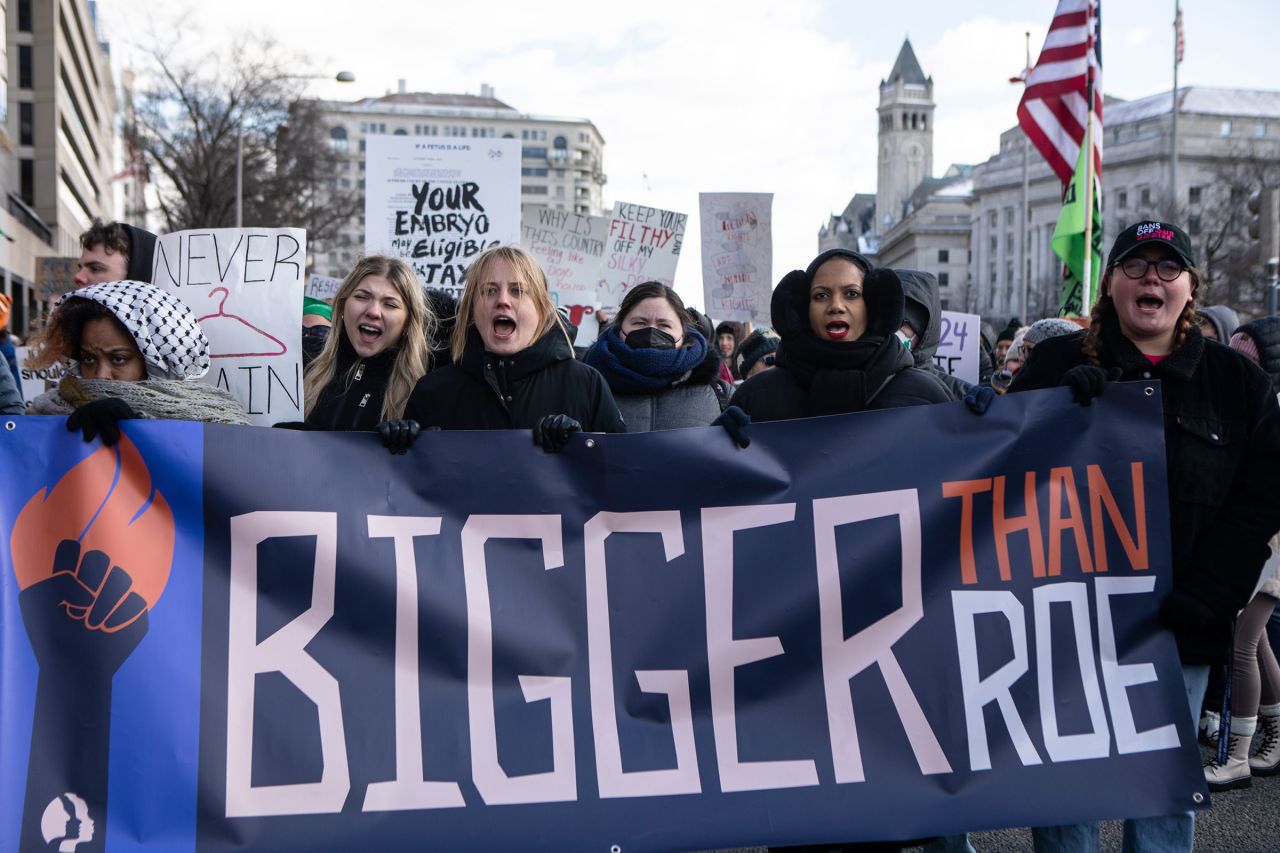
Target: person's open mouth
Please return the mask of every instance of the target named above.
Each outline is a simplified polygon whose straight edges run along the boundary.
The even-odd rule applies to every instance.
[[[514,319],[506,315],[498,315],[493,320],[492,326],[494,334],[497,340],[502,341],[508,341],[512,339],[516,333],[517,325]]]
[[[826,324],[826,331],[829,338],[833,340],[842,340],[848,337],[850,331],[850,327],[848,323],[841,321],[834,321]]]

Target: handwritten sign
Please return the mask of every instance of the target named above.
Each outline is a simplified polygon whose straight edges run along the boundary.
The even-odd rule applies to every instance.
[[[575,346],[590,346],[598,336],[598,325],[595,314],[599,306],[599,291],[602,265],[609,233],[611,219],[526,204],[522,209],[521,244],[536,257],[546,274],[553,301],[569,311],[570,319],[578,328]]]
[[[24,401],[29,402],[57,385],[59,381],[66,371],[66,365],[62,363],[56,363],[44,368],[30,368],[26,366],[26,362],[33,352],[32,348],[24,346],[15,348],[21,383],[21,391]],[[0,369],[7,369],[7,365],[0,364]]]
[[[192,308],[211,344],[212,365],[204,380],[236,395],[255,426],[302,420],[301,308],[304,286],[303,271],[306,257],[305,230],[299,229],[242,228],[183,231],[165,235],[157,239],[151,283],[173,292]]]
[[[939,343],[934,359],[939,368],[950,375],[956,376],[972,384],[978,384],[979,378],[980,316],[972,314],[944,311],[941,316],[941,329]]]
[[[78,258],[62,257],[38,257],[36,261],[36,287],[42,300],[53,300],[78,288],[73,278],[78,270]]]
[[[304,292],[304,296],[327,301],[332,301],[336,295],[344,279],[312,274],[308,279]]]
[[[708,314],[719,319],[744,322],[768,322],[772,287],[771,193],[701,193],[699,197],[703,272],[704,302]]]
[[[387,254],[407,259],[425,286],[461,296],[463,275],[473,257],[493,245],[518,243],[520,236],[520,144],[517,140],[489,139],[428,142],[400,136],[368,136],[365,217],[365,249],[370,254]]]
[[[611,217],[601,279],[600,298],[603,307],[610,309],[616,308],[627,290],[636,284],[655,280],[672,287],[688,217],[684,214],[626,202],[617,202]]]

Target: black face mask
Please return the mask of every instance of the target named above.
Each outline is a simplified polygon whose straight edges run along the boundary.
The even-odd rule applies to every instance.
[[[624,339],[627,346],[633,349],[658,349],[662,350],[675,348],[675,339],[669,334],[654,327],[645,327],[629,333]]]
[[[330,331],[330,326],[317,325],[316,326],[304,327],[301,334],[305,338],[314,338],[323,341],[327,339]]]

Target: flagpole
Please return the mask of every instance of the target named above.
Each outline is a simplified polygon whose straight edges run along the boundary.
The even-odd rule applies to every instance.
[[[1173,69],[1173,82],[1171,112],[1171,207],[1168,215],[1174,218],[1179,218],[1177,207],[1179,201],[1178,178],[1178,68],[1179,64],[1178,45],[1181,35],[1180,4],[1179,0],[1175,0],[1175,35]]]
[[[1094,184],[1094,162],[1092,142],[1092,128],[1094,117],[1094,77],[1092,63],[1088,63],[1086,73],[1087,85],[1086,89],[1087,119],[1083,143],[1085,152],[1086,170],[1085,188],[1084,247],[1082,278],[1081,311],[1083,316],[1089,317],[1092,307],[1091,290],[1093,210]],[[1094,39],[1090,36],[1088,50],[1094,50]]]
[[[1030,216],[1029,203],[1029,152],[1030,144],[1028,135],[1024,129],[1022,147],[1022,265],[1021,311],[1023,318],[1030,318],[1030,312],[1027,304],[1031,264],[1029,253]],[[1023,74],[1024,92],[1030,72],[1030,32],[1026,32],[1026,56]]]

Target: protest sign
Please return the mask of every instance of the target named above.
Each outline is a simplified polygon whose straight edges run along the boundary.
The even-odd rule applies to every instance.
[[[306,247],[303,229],[233,228],[176,232],[157,238],[151,283],[171,291],[193,310],[210,343],[211,367],[203,380],[236,395],[255,426],[303,420],[301,318]]]
[[[24,346],[15,348],[21,383],[21,391],[24,401],[29,402],[57,385],[62,376],[66,373],[67,364],[57,363],[44,368],[30,368],[25,365],[33,351],[31,347]],[[8,365],[0,365],[6,369]]]
[[[77,288],[74,277],[78,270],[78,258],[62,257],[37,257],[36,262],[36,288],[42,301],[51,301]]]
[[[132,850],[138,838],[204,851],[385,849],[558,851],[623,849],[629,853],[920,837],[984,828],[1170,814],[1208,803],[1175,644],[1156,616],[1172,585],[1161,404],[1150,383],[1118,383],[1085,408],[1063,388],[1007,396],[980,419],[958,403],[751,425],[751,446],[740,450],[718,427],[623,435],[576,435],[559,455],[542,452],[524,431],[424,433],[405,456],[390,456],[372,433],[312,433],[131,419],[117,448],[85,443],[55,418],[12,418],[1,433],[0,624],[8,626],[0,677],[0,848],[38,849],[77,830]],[[320,460],[344,460],[341,484]]]
[[[699,197],[705,313],[715,319],[768,324],[770,316],[770,304],[773,286],[772,270],[771,193],[701,193]]]
[[[601,268],[611,219],[527,204],[522,209],[522,245],[534,255],[546,274],[553,302],[569,311],[571,322],[579,328],[574,344],[580,347],[590,345],[597,337],[598,327],[595,312],[599,305],[599,291]]]
[[[977,315],[943,310],[941,314],[941,327],[939,341],[934,357],[935,363],[943,372],[973,384],[979,383],[979,350],[981,346],[981,318]]]
[[[464,273],[472,258],[487,247],[520,242],[520,142],[512,139],[483,139],[430,142],[402,136],[371,136],[367,138],[365,208],[365,247],[367,254],[387,254],[405,259],[411,264],[424,286],[444,290],[460,298]]]
[[[687,215],[644,205],[618,202],[612,211],[601,279],[600,300],[604,309],[616,309],[628,289],[633,285],[648,281],[657,281],[672,287],[687,222]]]
[[[304,292],[304,296],[331,302],[336,295],[341,286],[343,279],[312,274],[308,279]]]

